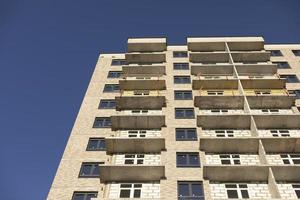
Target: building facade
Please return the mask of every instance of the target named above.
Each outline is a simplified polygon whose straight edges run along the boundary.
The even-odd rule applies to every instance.
[[[136,38],[128,39],[128,53],[116,54],[101,54],[96,66],[48,196],[47,200],[69,200],[158,199],[169,200],[238,199],[300,199],[300,113],[298,108],[300,95],[300,45],[266,45],[262,37],[213,37],[211,38],[187,38],[187,44],[179,46],[167,45],[166,38]]]

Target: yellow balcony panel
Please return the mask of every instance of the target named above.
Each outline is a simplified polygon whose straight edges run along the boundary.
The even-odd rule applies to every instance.
[[[250,127],[250,115],[241,115],[228,114],[224,115],[198,115],[197,118],[197,125],[198,127],[202,127],[204,129],[221,129],[225,128],[232,129],[249,129]]]
[[[165,96],[135,96],[137,95],[131,96],[127,96],[123,95],[125,96],[115,97],[116,103],[116,108],[117,110],[136,109],[161,109],[166,106],[166,100]]]
[[[147,52],[164,51],[167,49],[167,45],[166,38],[129,38],[127,42],[127,48],[128,52]]]
[[[100,181],[102,182],[123,181],[158,181],[164,178],[165,176],[165,167],[160,165],[100,165]]]
[[[235,64],[235,66],[239,75],[272,75],[277,73],[277,65],[275,64],[263,63],[265,64]]]
[[[273,114],[271,115],[253,115],[255,121],[258,129],[299,129],[300,127],[300,114]]]
[[[164,125],[165,127],[165,116],[163,115],[127,115],[123,114],[125,115],[117,115],[111,116],[112,130],[129,129],[161,129]]]
[[[247,96],[247,98],[249,105],[251,109],[255,109],[272,108],[285,109],[289,109],[293,106],[295,105],[295,101],[296,99],[295,95],[291,96],[285,95],[279,95],[275,96],[271,95],[261,95],[259,96]]]
[[[238,80],[233,78],[223,79],[200,79],[199,77],[195,77],[193,80],[192,85],[193,89],[200,89],[205,90],[214,89],[218,89],[222,90],[223,89],[227,89],[236,90],[238,87]]]
[[[241,82],[244,89],[284,89],[285,87],[285,81],[284,79],[274,78],[263,78],[261,79],[241,79]]]
[[[227,64],[218,65],[214,64],[203,64],[201,65],[192,65],[191,68],[191,74],[194,75],[212,75],[210,74],[219,75],[229,75],[229,76],[233,74],[233,65]]]
[[[166,85],[165,78],[163,77],[147,77],[143,78],[137,77],[128,77],[119,81],[119,85],[121,90],[162,90],[166,89]]]
[[[244,97],[242,96],[195,96],[194,105],[200,109],[243,109],[244,105]]]
[[[198,96],[214,96],[212,97],[219,96],[238,96],[242,94],[238,91],[240,90],[234,90],[218,89],[211,89],[209,90],[199,90],[195,91],[195,95]]]
[[[276,181],[293,182],[300,182],[300,167],[299,165],[295,166],[297,165],[286,165],[284,166],[273,166],[271,167],[274,177]]]
[[[245,95],[250,96],[258,96],[263,95],[261,96],[274,95],[279,95],[288,96],[289,94],[287,90],[283,89],[260,89],[252,90],[246,89],[244,90],[245,94]]]
[[[165,65],[127,65],[122,67],[123,74],[128,76],[141,75],[145,74],[150,75],[162,75],[166,74],[166,69]]]
[[[201,63],[213,62],[214,63],[229,63],[229,54],[226,52],[190,52],[189,54],[189,58],[190,62]]]
[[[200,138],[200,150],[203,151],[211,153],[221,153],[219,152],[226,153],[252,153],[256,154],[258,153],[259,145],[259,139],[257,138]]]
[[[265,62],[270,60],[270,52],[264,51],[235,51],[231,51],[231,55],[234,62]]]
[[[269,170],[268,166],[240,166],[235,165],[229,166],[223,166],[220,165],[216,166],[203,166],[203,178],[207,180],[213,181],[228,182],[243,182],[262,181],[267,182],[268,180]]]
[[[141,64],[145,63],[149,64],[150,63],[162,63],[166,61],[166,57],[165,52],[155,52],[151,53],[126,53],[125,55],[126,63],[130,64],[133,63]]]
[[[105,138],[106,146],[106,150],[108,154],[119,153],[159,153],[163,150],[165,149],[165,139],[160,137],[142,138],[121,137],[107,137]]]

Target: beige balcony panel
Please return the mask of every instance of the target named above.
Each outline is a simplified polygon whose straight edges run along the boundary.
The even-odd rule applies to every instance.
[[[233,66],[231,65],[209,65],[205,64],[203,65],[192,65],[191,68],[191,74],[194,75],[227,75],[231,76],[233,73]]]
[[[101,165],[100,168],[100,182],[124,181],[158,181],[165,177],[165,167],[163,166],[151,165]]]
[[[151,80],[147,79],[143,80],[144,79],[130,79],[120,80],[119,83],[120,89],[125,90],[162,90],[166,89],[166,84],[164,79],[157,77],[152,77]]]
[[[226,52],[190,52],[189,55],[190,62],[201,62],[199,63],[206,62],[223,63],[229,63],[229,54]]]
[[[166,61],[166,56],[164,52],[157,52],[153,53],[126,53],[125,56],[126,61],[128,64],[133,63],[162,63]]]
[[[235,129],[249,129],[250,127],[250,115],[233,115],[228,114],[224,115],[198,115],[197,118],[197,125],[198,127],[202,127],[204,129],[220,129],[224,128]]]
[[[299,153],[300,151],[300,138],[263,138],[261,139],[265,150],[268,153]]]
[[[128,52],[147,52],[164,51],[167,49],[167,45],[166,38],[129,38],[128,41],[128,47],[127,45]]]
[[[242,79],[241,82],[243,86],[244,89],[284,89],[285,87],[285,81],[284,79],[274,78],[265,78],[260,79]]]
[[[299,129],[300,127],[300,114],[273,114],[271,115],[253,115],[255,121],[258,129]]]
[[[231,50],[232,59],[233,57],[234,62],[265,62],[270,60],[270,52],[262,51],[255,51],[243,52],[244,51],[237,52],[232,52]]]
[[[117,153],[159,153],[163,150],[165,149],[165,139],[163,138],[133,138],[113,137],[107,137],[106,139],[105,137],[106,145],[106,150],[108,154]]]
[[[114,116],[111,116],[112,130],[127,129],[161,129],[161,127],[165,126],[165,116],[161,115],[142,115],[138,116],[134,115],[118,115]]]
[[[163,65],[148,65],[134,66],[130,66],[126,65],[128,66],[123,66],[122,69],[124,75],[131,76],[144,74],[157,75],[162,75],[166,74],[166,67]]]
[[[271,168],[273,172],[274,177],[276,181],[296,182],[300,182],[300,167],[299,165],[297,166],[272,166]]]
[[[203,169],[203,178],[211,181],[230,182],[241,182],[260,181],[268,181],[269,168],[266,166],[204,166]]]
[[[277,73],[277,65],[275,64],[235,64],[235,66],[239,75],[272,75]]]
[[[204,79],[194,78],[192,84],[193,89],[200,89],[205,90],[212,89],[216,89],[216,88],[220,90],[225,89],[237,89],[238,87],[238,81],[231,78],[232,79]]]
[[[200,108],[201,109],[243,109],[244,105],[244,97],[242,96],[195,96],[194,104],[195,106]]]
[[[256,138],[201,138],[200,141],[200,150],[203,151],[211,153],[221,153],[219,152],[226,153],[253,153],[257,154],[259,145],[259,140]]]
[[[136,109],[161,109],[166,106],[166,100],[165,96],[123,96],[119,97],[115,97],[116,103],[116,108],[117,110]]]
[[[280,96],[266,95],[262,95],[260,96],[247,96],[247,98],[249,105],[251,109],[258,109],[269,108],[288,109],[295,105],[296,96],[290,96],[284,95]]]

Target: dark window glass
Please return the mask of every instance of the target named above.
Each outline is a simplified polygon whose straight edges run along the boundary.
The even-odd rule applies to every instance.
[[[173,69],[176,70],[188,70],[189,68],[189,63],[173,63]]]
[[[87,151],[104,151],[106,146],[105,145],[105,139],[103,138],[90,138],[87,146]]]
[[[121,189],[120,194],[120,198],[130,198],[130,190]]]
[[[190,76],[174,76],[174,83],[177,84],[186,84],[191,83],[191,81]]]
[[[278,65],[276,66],[280,69],[286,69],[290,68],[290,64],[289,66],[288,62],[273,62],[273,63]]]
[[[200,182],[191,182],[179,181],[178,184],[178,200],[204,200],[203,184]]]
[[[116,103],[115,100],[110,100],[106,99],[108,100],[101,100],[100,102],[99,109],[114,109],[116,107]]]
[[[93,125],[93,128],[106,128],[111,127],[111,121],[109,117],[96,117]]]
[[[299,82],[299,80],[296,75],[280,75],[280,78],[285,78],[288,83],[295,83]]]
[[[119,85],[117,84],[105,84],[103,92],[119,92]]]
[[[197,139],[197,134],[196,129],[192,128],[193,129],[187,128],[176,128],[176,140],[179,141],[196,141]]]
[[[192,91],[174,91],[174,96],[175,100],[192,100],[193,98]]]
[[[177,167],[200,167],[199,154],[197,153],[178,153],[176,154],[177,160],[176,159]]]
[[[113,59],[111,64],[112,66],[121,65],[125,65],[126,63],[126,61],[122,59]]]
[[[119,78],[122,74],[122,72],[120,71],[109,71],[108,76],[106,77],[111,78]]]
[[[175,118],[178,119],[191,119],[195,118],[194,113],[194,109],[192,108],[175,108]]]
[[[227,190],[227,194],[228,198],[238,198],[238,194],[236,190]]]
[[[176,58],[188,57],[188,53],[185,51],[176,51],[174,52],[173,53],[173,57]]]
[[[280,50],[272,50],[270,51],[271,55],[272,56],[282,56],[282,54]]]
[[[249,197],[248,191],[246,190],[241,190],[242,199],[243,198],[244,198],[248,199]]]
[[[293,52],[295,56],[300,56],[300,50],[294,50],[291,52]]]
[[[97,194],[99,193],[96,192],[74,192],[72,199],[73,200],[91,200],[93,198],[97,198]]]
[[[134,198],[140,198],[141,194],[141,190],[140,189],[138,190],[134,190]]]
[[[81,169],[80,170],[79,177],[99,177],[100,173],[99,166],[99,164],[104,164],[102,163],[82,163]]]

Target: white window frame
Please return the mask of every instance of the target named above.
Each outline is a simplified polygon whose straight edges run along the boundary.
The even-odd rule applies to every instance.
[[[217,113],[222,114],[226,113],[226,114],[230,111],[227,109],[211,109],[210,112],[213,113]]]
[[[294,160],[300,160],[300,153],[295,153],[297,154],[280,154],[281,159],[284,163],[284,160],[288,160],[289,162],[289,164],[287,164],[283,163],[286,165],[294,165]],[[291,157],[291,155],[298,155],[298,157],[294,158]],[[286,158],[282,158],[281,156],[283,155],[288,156]]]
[[[147,114],[150,112],[147,110],[131,110],[131,114]]]
[[[275,114],[280,113],[280,110],[278,109],[261,109],[261,112],[265,114]]]
[[[296,196],[298,198],[300,198],[300,196],[298,197],[296,191],[299,191],[300,191],[300,184],[299,183],[293,184],[292,182],[292,186]],[[296,186],[298,187],[295,187]],[[300,193],[300,192],[299,192],[299,193]]]
[[[225,135],[223,137],[234,137],[234,130],[215,130],[216,137],[220,137],[222,136],[217,136],[222,134],[223,135]],[[219,132],[222,131],[224,132],[218,133],[216,132],[219,131]]]
[[[253,92],[257,95],[271,95],[272,94],[271,90],[264,90],[266,91],[261,90],[257,90]]]
[[[124,190],[130,190],[130,197],[127,198],[134,198],[134,191],[136,190],[140,190],[140,197],[135,197],[137,198],[141,198],[142,196],[142,190],[143,186],[142,183],[125,183],[121,183],[120,186],[119,194],[119,198],[121,198],[121,191]],[[130,188],[128,187],[123,187],[122,189],[122,185],[123,185],[127,184],[132,186]],[[136,185],[138,184],[142,186],[140,187],[134,188],[134,185],[136,184]]]
[[[128,137],[135,138],[145,138],[147,135],[147,131],[145,130],[129,130],[128,133]]]
[[[222,90],[215,90],[217,91],[212,90],[208,90],[207,92],[206,90],[207,95],[224,95],[224,91]]]
[[[240,154],[219,154],[219,159],[220,157],[221,163],[222,165],[226,165],[227,164],[222,164],[222,160],[229,160],[230,162],[229,166],[230,165],[241,165],[241,163]],[[221,158],[221,156],[229,156],[229,158]],[[233,161],[237,161],[240,163],[238,164],[237,164]],[[236,158],[234,157],[239,156]]]
[[[133,93],[135,96],[149,96],[150,95],[150,91],[144,90],[134,90]]]
[[[126,161],[131,160],[134,162],[132,164],[136,165],[140,165],[144,164],[145,158],[145,154],[125,154],[124,157],[124,163],[125,165]],[[126,158],[126,156],[133,156],[130,158]]]
[[[273,137],[290,137],[290,135],[289,130],[281,129],[271,129],[270,132],[271,133]],[[286,132],[281,132],[284,131]]]
[[[228,195],[228,190],[236,190],[237,192],[238,197],[234,199],[245,199],[242,196],[242,190],[246,190],[248,194],[249,198],[250,198],[248,187],[247,183],[226,183],[225,186],[227,197],[227,198],[232,199],[234,198],[229,198]],[[236,185],[236,187],[234,188],[227,188],[226,185]],[[240,187],[240,185],[246,185],[246,188]]]

